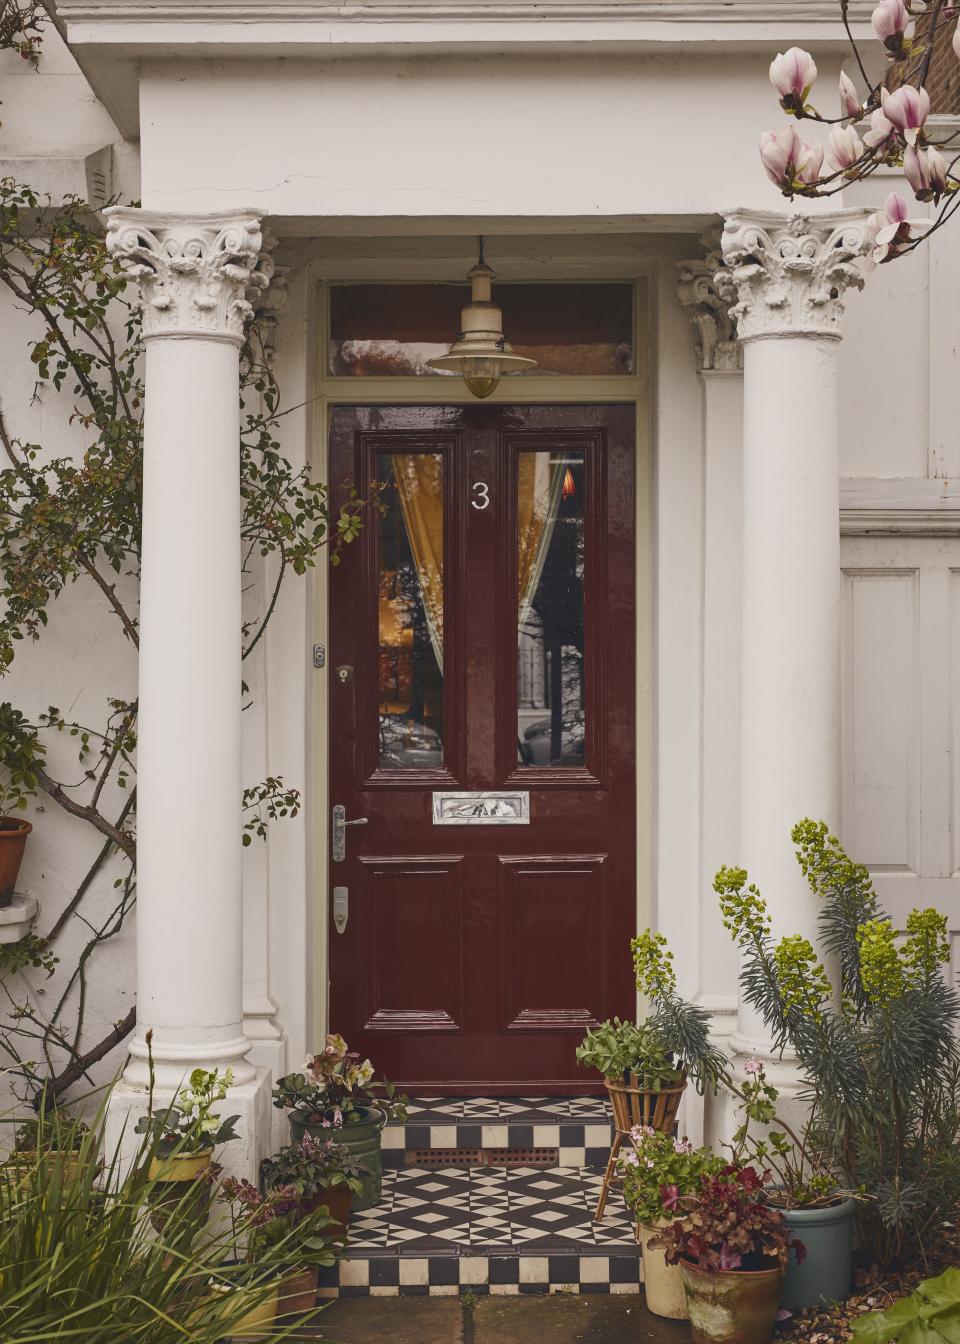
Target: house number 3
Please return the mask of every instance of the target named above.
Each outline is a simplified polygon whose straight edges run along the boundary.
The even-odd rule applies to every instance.
[[[490,505],[489,490],[487,483],[483,481],[475,481],[472,486],[472,490],[473,498],[471,502],[473,507],[478,510],[484,510]]]

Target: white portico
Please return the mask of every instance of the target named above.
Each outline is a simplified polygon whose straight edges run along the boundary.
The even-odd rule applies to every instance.
[[[457,985],[431,977],[442,958],[416,960],[412,925],[364,923],[364,908],[403,847],[364,802],[346,815],[376,820],[347,834],[349,879],[329,856],[335,744],[362,699],[364,668],[390,664],[389,717],[422,716],[418,750],[435,751],[440,717],[404,689],[414,657],[395,629],[358,659],[337,653],[345,566],[285,582],[268,632],[241,667],[239,517],[237,363],[247,305],[271,305],[282,449],[293,468],[333,485],[349,431],[411,433],[418,407],[439,435],[445,407],[457,432],[483,434],[482,413],[555,411],[575,487],[565,505],[572,520],[586,439],[632,426],[634,510],[631,536],[611,562],[631,572],[633,703],[616,736],[631,749],[632,928],[658,927],[673,946],[682,991],[707,1007],[736,1052],[763,1053],[763,1031],[737,998],[737,956],[720,924],[711,878],[721,863],[746,865],[769,901],[778,934],[812,931],[816,913],[789,844],[789,827],[804,814],[827,819],[872,870],[891,911],[927,903],[958,910],[957,811],[958,710],[960,393],[947,361],[918,354],[956,345],[956,260],[941,234],[918,256],[875,272],[840,320],[845,289],[859,283],[860,222],[893,185],[878,178],[838,212],[812,212],[793,224],[757,161],[756,140],[777,114],[766,70],[775,51],[797,42],[815,53],[823,89],[835,85],[847,45],[832,0],[693,5],[661,2],[276,4],[60,0],[64,69],[4,102],[4,134],[42,139],[43,115],[19,110],[43,90],[81,87],[90,107],[48,145],[61,176],[112,170],[123,205],[109,216],[109,245],[140,283],[145,311],[147,401],[139,743],[137,949],[88,990],[109,1027],[120,977],[139,1012],[117,1114],[144,1101],[147,1029],[160,1087],[171,1090],[194,1063],[234,1068],[248,1144],[235,1160],[248,1173],[281,1132],[268,1087],[337,1023],[338,957],[348,942],[390,949],[455,1021]],[[458,380],[342,360],[342,312],[392,313],[392,335],[433,358],[449,345],[482,233],[511,342],[537,341],[535,373],[503,379],[488,403],[474,402]],[[301,791],[304,807],[245,850],[239,845],[241,789],[271,774]],[[535,666],[521,734],[539,768],[550,745],[544,623],[525,638]],[[605,311],[627,315],[581,341],[605,343],[605,365],[550,364],[572,332],[545,313]],[[493,960],[529,973],[533,1017],[590,956],[557,972],[527,956],[521,920]],[[588,863],[564,878],[570,924],[587,947],[600,879]],[[74,839],[49,814],[26,862],[50,872]],[[409,906],[427,932],[456,904],[453,867],[435,904],[415,885]],[[357,1020],[388,1022],[384,1050],[403,1040],[390,1011],[424,1012],[425,1004],[369,1004],[357,990]],[[63,660],[100,682],[83,618]],[[450,490],[445,525],[460,537],[484,519]],[[877,389],[894,331],[901,397],[885,405]],[[453,683],[457,651],[443,648],[436,619],[424,647]],[[606,798],[601,760],[570,765],[584,790]],[[573,811],[567,857],[602,854]],[[485,606],[501,675],[518,653]],[[599,667],[558,625],[551,654]],[[332,922],[333,887],[350,889],[346,936]],[[451,293],[449,315],[431,325],[424,295]],[[546,948],[553,927],[546,901],[528,946]],[[412,528],[410,509],[377,538],[387,549]],[[48,659],[40,708],[65,696]],[[522,909],[523,882],[509,877],[496,899]],[[372,603],[397,602],[397,562]],[[715,1136],[724,1120],[709,1113],[684,1122]],[[457,730],[455,694],[442,728],[452,751]],[[615,640],[606,654],[610,685],[624,662]],[[276,266],[260,259],[268,223]],[[457,560],[472,575],[481,546]],[[492,679],[483,672],[469,686],[482,697]]]

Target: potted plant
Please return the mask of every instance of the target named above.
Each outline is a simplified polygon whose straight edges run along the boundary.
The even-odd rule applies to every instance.
[[[680,1213],[675,1197],[693,1195],[699,1190],[702,1176],[717,1174],[723,1166],[723,1160],[704,1148],[696,1148],[685,1138],[679,1139],[648,1126],[637,1126],[630,1132],[631,1146],[620,1153],[620,1169],[625,1203],[636,1219],[636,1231],[642,1254],[646,1303],[650,1311],[660,1316],[687,1320],[688,1314],[680,1267],[666,1263],[660,1235]],[[669,1198],[670,1207],[664,1208],[664,1197]]]
[[[233,1080],[232,1069],[223,1074],[198,1068],[191,1072],[188,1086],[181,1089],[168,1107],[156,1112],[151,1108],[138,1121],[134,1132],[147,1136],[147,1147],[150,1157],[147,1175],[151,1186],[150,1198],[154,1208],[154,1225],[161,1231],[171,1208],[178,1205],[183,1213],[190,1213],[202,1224],[208,1217],[212,1183],[218,1173],[212,1161],[216,1147],[236,1138],[236,1114],[223,1121],[213,1108],[225,1098]]]
[[[682,1062],[678,1062],[658,1026],[650,1021],[638,1024],[613,1018],[589,1030],[575,1053],[580,1065],[598,1070],[602,1074],[613,1109],[618,1132],[625,1133],[636,1125],[648,1125],[667,1133],[672,1131],[681,1097],[686,1086],[686,1070]]]
[[[729,1077],[724,1081],[741,1103],[743,1121],[729,1146],[734,1163],[748,1163],[769,1170],[771,1179],[765,1190],[768,1203],[780,1210],[790,1231],[801,1238],[807,1251],[803,1262],[791,1258],[784,1279],[782,1305],[792,1312],[825,1303],[845,1300],[851,1292],[853,1272],[853,1240],[856,1200],[844,1189],[823,1153],[814,1116],[796,1131],[777,1114],[778,1090],[767,1080],[763,1061],[752,1057],[744,1062],[745,1081],[739,1086]]]
[[[801,1260],[805,1252],[802,1243],[792,1237],[781,1213],[764,1202],[765,1175],[751,1166],[726,1165],[717,1174],[702,1174],[699,1190],[688,1197],[669,1189],[662,1196],[663,1209],[679,1215],[661,1235],[667,1264],[680,1264],[694,1344],[769,1344],[779,1306],[783,1279],[791,1251]]]
[[[335,1264],[343,1233],[323,1209],[302,1215],[298,1193],[292,1187],[276,1186],[263,1195],[247,1181],[227,1178],[220,1185],[220,1198],[228,1202],[234,1243],[248,1264],[255,1264],[269,1257],[271,1265],[278,1269],[274,1293],[258,1304],[249,1316],[231,1329],[231,1338],[254,1339],[268,1336],[276,1317],[304,1313],[315,1307],[319,1267]]]
[[[304,1072],[287,1075],[279,1079],[273,1091],[274,1107],[288,1110],[292,1137],[295,1142],[307,1134],[330,1137],[330,1130],[336,1130],[336,1140],[349,1148],[364,1171],[362,1187],[355,1197],[353,1207],[360,1211],[379,1203],[382,1183],[381,1131],[388,1118],[404,1119],[406,1114],[404,1099],[396,1096],[393,1086],[387,1082],[375,1083],[373,1065],[350,1050],[342,1036],[328,1034],[323,1052],[307,1058]]]
[[[81,1164],[81,1150],[85,1150],[92,1142],[90,1130],[83,1121],[55,1110],[51,1110],[37,1118],[28,1120],[19,1125],[15,1131],[13,1152],[4,1163],[4,1169],[18,1179],[34,1168],[44,1167],[47,1180],[58,1177],[62,1180],[73,1180]]]
[[[319,1138],[307,1133],[297,1142],[285,1146],[261,1164],[261,1175],[266,1191],[279,1187],[296,1192],[301,1216],[323,1207],[344,1236],[354,1196],[362,1191],[366,1171],[355,1159],[350,1149],[332,1138]]]
[[[0,735],[4,748],[5,783],[0,784],[0,908],[9,907],[12,902],[28,836],[33,828],[31,823],[13,813],[27,809],[29,799],[36,795],[36,769],[43,750],[36,741],[36,734],[22,713],[6,703],[0,705]]]

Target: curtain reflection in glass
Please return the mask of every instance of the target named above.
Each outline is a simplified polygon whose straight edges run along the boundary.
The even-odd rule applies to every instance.
[[[518,527],[518,764],[534,766],[580,766],[584,764],[584,615],[583,592],[584,554],[584,465],[582,452],[533,452],[519,455],[517,507]]]
[[[382,498],[385,508],[379,520],[378,628],[379,632],[379,765],[386,768],[435,768],[443,765],[443,464],[439,454],[403,454],[378,457],[378,478],[385,486]]]

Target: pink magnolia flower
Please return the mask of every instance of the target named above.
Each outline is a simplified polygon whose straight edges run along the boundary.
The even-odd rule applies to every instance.
[[[791,125],[780,132],[762,132],[760,139],[760,156],[768,176],[773,183],[782,189],[791,185],[797,157],[800,151],[801,141],[795,129]]]
[[[870,115],[870,130],[865,133],[863,139],[865,145],[869,148],[875,148],[887,140],[894,134],[895,128],[881,109],[876,109]]]
[[[851,168],[862,156],[865,149],[853,126],[846,127],[834,126],[830,132],[830,141],[827,157],[829,165],[836,171],[842,171]]]
[[[866,238],[871,247],[869,261],[875,265],[891,260],[904,250],[908,244],[916,241],[930,226],[931,221],[924,219],[911,219],[907,217],[908,206],[903,197],[894,191],[888,196],[883,209],[872,216],[866,225]]]
[[[898,52],[902,46],[902,40],[910,18],[903,0],[880,0],[872,15],[871,22],[875,35],[891,51]]]
[[[845,72],[841,72],[839,83],[839,92],[841,111],[844,116],[859,118],[862,109],[861,104],[857,96],[855,86]]]
[[[923,150],[918,151],[913,144],[906,146],[903,157],[903,167],[906,178],[918,198],[930,198],[930,174],[926,155]]]
[[[952,46],[955,56],[960,60],[960,20],[954,30],[952,41]]]
[[[926,156],[931,188],[937,195],[942,194],[947,189],[948,181],[948,166],[944,157],[936,147],[931,145],[926,149]]]
[[[888,121],[901,133],[908,144],[915,144],[919,133],[930,111],[930,96],[924,88],[915,89],[908,85],[902,85],[891,94],[885,88],[881,89],[881,100],[882,110]]]
[[[763,1061],[756,1057],[750,1057],[744,1063],[744,1073],[751,1076],[761,1073],[763,1070]]]
[[[811,144],[801,141],[801,149],[799,157],[796,163],[796,178],[806,185],[814,185],[818,181],[824,157],[824,148],[818,141]]]
[[[802,107],[817,76],[817,68],[810,53],[798,47],[790,47],[786,53],[779,53],[770,65],[769,74],[771,82],[777,90],[783,103],[790,107]]]

